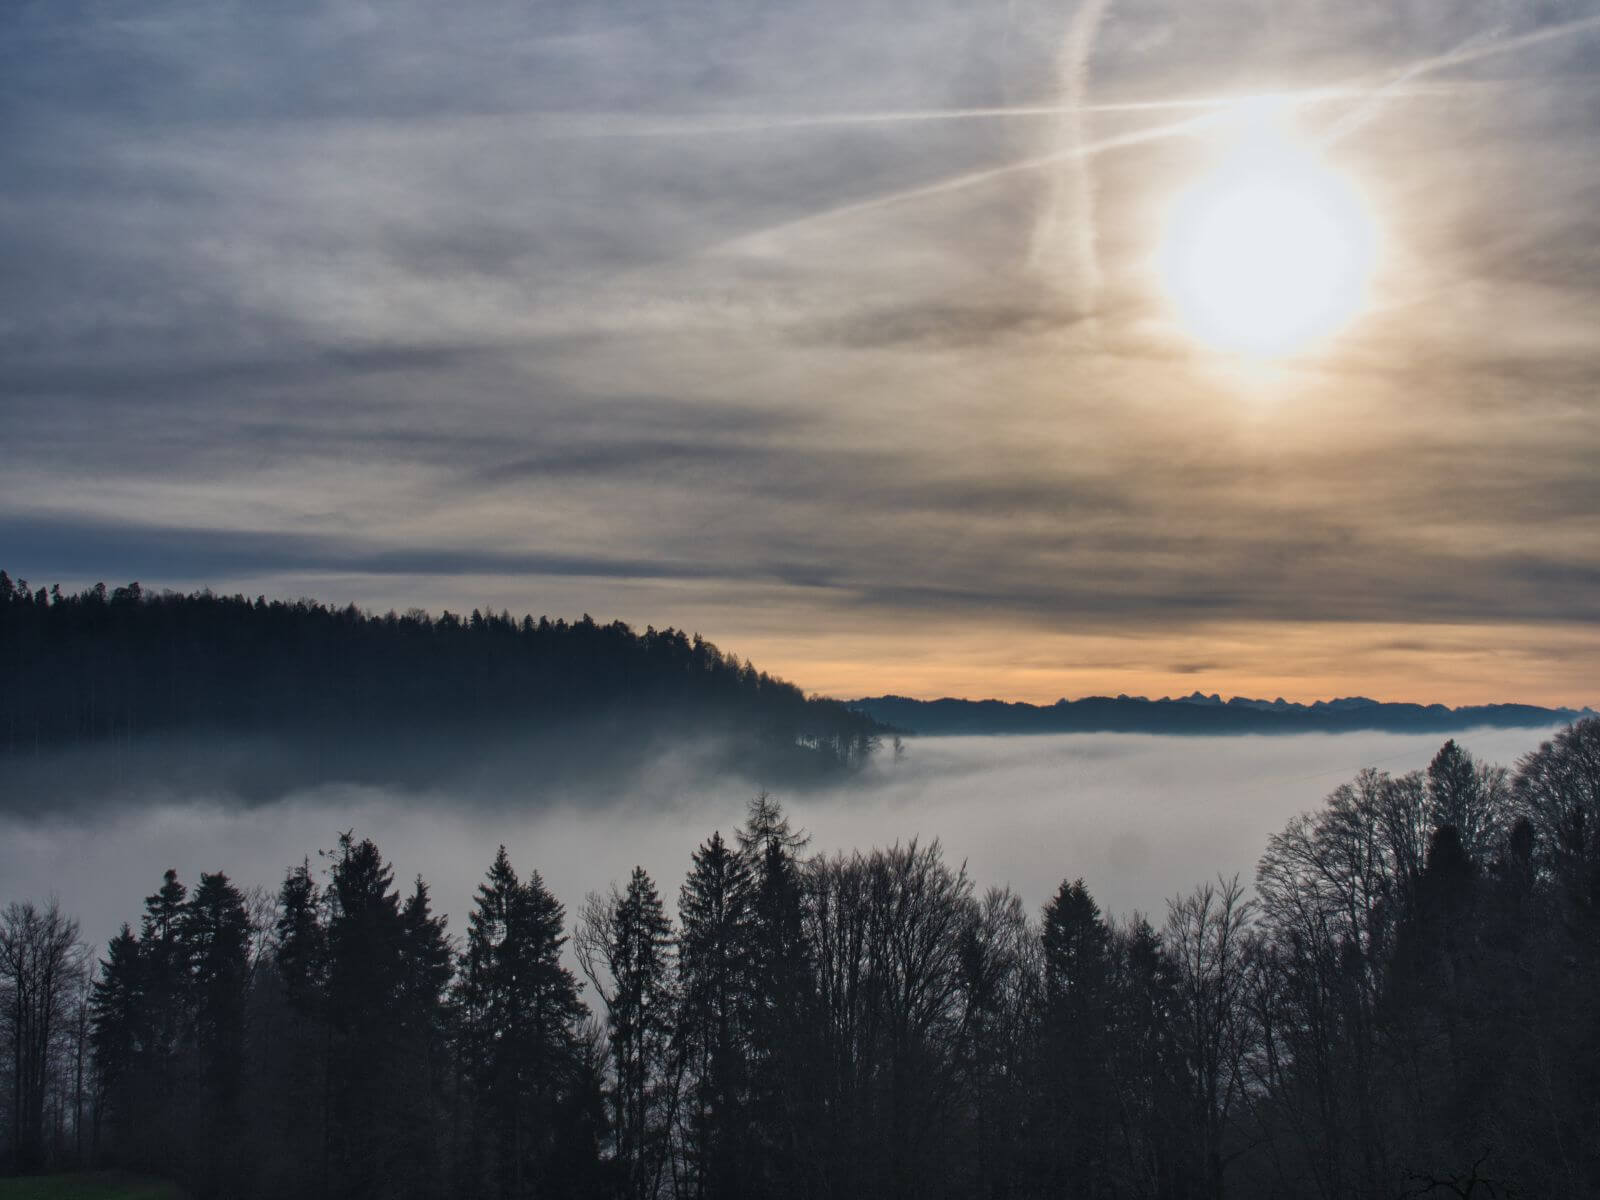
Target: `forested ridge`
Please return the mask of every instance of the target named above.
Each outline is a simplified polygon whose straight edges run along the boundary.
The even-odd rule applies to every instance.
[[[983,889],[933,841],[823,857],[769,796],[759,796],[731,838],[712,833],[694,853],[672,909],[643,869],[569,913],[539,876],[500,848],[461,930],[446,929],[421,878],[398,885],[375,844],[354,834],[288,871],[276,895],[244,893],[220,871],[186,884],[170,871],[109,946],[90,954],[59,907],[13,902],[0,916],[5,1158],[15,1169],[97,1162],[177,1177],[201,1197],[1086,1197],[1562,1197],[1600,1194],[1600,1021],[1600,718],[1572,724],[1507,771],[1446,742],[1426,770],[1396,776],[1368,768],[1268,841],[1251,888],[1223,878],[1174,896],[1162,921],[1107,918],[1081,881],[1068,878],[1037,916],[1008,888]]]
[[[74,595],[30,586],[0,573],[0,754],[15,760],[57,746],[126,745],[152,733],[269,735],[326,748],[320,767],[370,774],[398,765],[424,771],[492,740],[507,741],[588,726],[612,731],[611,756],[647,740],[711,736],[727,739],[730,757],[764,777],[794,778],[856,765],[870,752],[882,727],[833,700],[813,697],[680,629],[635,631],[625,624],[488,614],[371,613],[309,601],[144,591],[137,583],[109,590],[102,584]]]

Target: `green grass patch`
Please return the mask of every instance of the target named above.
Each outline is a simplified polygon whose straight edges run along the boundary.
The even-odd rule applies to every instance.
[[[161,1180],[112,1172],[100,1172],[6,1178],[0,1178],[0,1200],[184,1200],[183,1194],[176,1186]]]

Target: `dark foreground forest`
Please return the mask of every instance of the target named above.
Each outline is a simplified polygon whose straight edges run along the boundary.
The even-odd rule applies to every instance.
[[[148,593],[135,583],[109,590],[102,584],[76,594],[31,586],[0,573],[0,777],[29,788],[43,784],[29,764],[53,749],[115,755],[118,778],[126,778],[164,737],[271,739],[272,791],[336,778],[421,785],[482,765],[494,750],[515,754],[507,774],[524,774],[532,761],[547,775],[641,761],[674,741],[716,739],[722,768],[795,784],[851,768],[870,753],[884,727],[837,701],[814,697],[681,630],[634,630],[625,624],[474,612],[368,614],[356,608],[211,594]],[[220,781],[241,794],[263,789],[261,780]]]
[[[982,890],[932,842],[819,858],[773,800],[758,796],[743,828],[698,847],[672,910],[643,870],[569,914],[530,864],[495,855],[462,931],[446,931],[422,880],[397,884],[376,845],[354,834],[288,872],[277,895],[247,896],[220,871],[185,884],[171,871],[109,946],[90,955],[62,910],[16,901],[0,919],[5,1161],[20,1171],[94,1163],[169,1176],[203,1197],[1154,1197],[1574,1197],[1600,1194],[1600,720],[1584,719],[1525,757],[1512,775],[1446,743],[1424,773],[1363,772],[1268,842],[1252,890],[1223,878],[1172,899],[1162,922],[1108,920],[1080,882],[1066,881],[1037,917],[1006,889]]]

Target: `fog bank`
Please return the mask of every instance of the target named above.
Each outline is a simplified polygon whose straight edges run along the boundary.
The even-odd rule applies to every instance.
[[[1434,735],[1360,734],[1209,738],[1110,734],[917,739],[899,761],[885,751],[855,781],[833,788],[779,796],[818,852],[864,848],[913,837],[940,838],[953,862],[965,860],[979,888],[1008,883],[1036,910],[1064,877],[1082,877],[1108,913],[1162,912],[1165,898],[1219,872],[1249,876],[1268,836],[1366,765],[1397,773],[1425,766],[1444,739]],[[751,787],[738,779],[703,777],[695,755],[666,755],[621,787],[572,785],[554,797],[530,780],[523,795],[502,785],[487,793],[469,783],[407,793],[346,784],[304,789],[271,804],[241,805],[235,797],[204,793],[98,808],[41,797],[31,813],[0,812],[0,901],[56,895],[99,948],[123,921],[134,921],[169,865],[191,885],[202,871],[226,870],[239,885],[276,888],[288,866],[333,844],[342,829],[375,838],[402,882],[421,872],[459,935],[476,886],[502,841],[521,873],[537,869],[572,914],[584,897],[642,863],[673,902],[695,846],[718,828],[727,836],[742,818]],[[1482,759],[1511,766],[1551,731],[1495,729],[1469,732],[1455,739]]]

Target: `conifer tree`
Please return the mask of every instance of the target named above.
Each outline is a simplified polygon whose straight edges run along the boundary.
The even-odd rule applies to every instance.
[[[809,836],[793,830],[779,803],[763,791],[749,804],[746,827],[736,832],[741,852],[747,858],[753,876],[751,961],[752,977],[751,1026],[747,1052],[751,1083],[749,1109],[755,1142],[751,1167],[765,1176],[764,1182],[748,1176],[747,1187],[764,1194],[789,1194],[815,1165],[796,1152],[802,1130],[810,1125],[809,1115],[815,1104],[813,1036],[813,958],[803,928],[804,894],[797,853],[809,843]]]
[[[747,857],[731,848],[717,832],[693,853],[691,870],[680,892],[678,1052],[688,1071],[688,1179],[692,1195],[718,1200],[742,1195],[747,1163],[746,1103],[748,1084],[746,1056],[753,1004],[753,874]]]
[[[182,1161],[190,1123],[181,1098],[189,1096],[192,1005],[189,952],[183,935],[187,890],[172,869],[165,871],[159,891],[146,898],[139,941],[142,970],[143,1016],[138,1093],[133,1102],[148,1117],[144,1122],[144,1150],[152,1163]]]
[[[252,931],[243,896],[222,873],[204,874],[183,911],[181,932],[190,966],[197,1093],[196,1151],[198,1179],[208,1191],[217,1186],[227,1158],[237,1149],[241,1117],[239,1109],[244,1061],[246,990],[250,981],[249,945]]]
[[[1080,879],[1063,883],[1044,911],[1042,924],[1044,1092],[1051,1117],[1043,1140],[1050,1159],[1046,1174],[1053,1195],[1084,1197],[1097,1194],[1104,1179],[1112,1097],[1109,1075],[1109,935],[1096,904]]]
[[[445,919],[432,914],[429,890],[419,875],[401,911],[402,973],[399,992],[395,998],[400,1026],[398,1056],[393,1065],[399,1124],[398,1195],[426,1197],[440,1194],[443,1178],[446,1121],[444,1107],[449,1027],[444,999],[452,974],[453,951],[445,931]]]
[[[517,1200],[552,1189],[560,1177],[581,1170],[583,1155],[574,1155],[561,1130],[572,1125],[574,1107],[582,1108],[582,1051],[578,1025],[587,1014],[572,973],[561,964],[565,910],[547,890],[537,872],[521,885],[502,845],[469,917],[457,996],[461,1011],[464,1072],[472,1088],[478,1119],[472,1154],[486,1177],[480,1182],[486,1194]]]
[[[280,890],[275,935],[275,960],[278,974],[290,1005],[306,1013],[314,1008],[322,990],[326,965],[326,933],[322,920],[322,896],[306,861],[288,872]]]
[[[91,995],[91,1042],[100,1085],[101,1107],[98,1115],[101,1126],[111,1133],[114,1146],[108,1147],[120,1156],[127,1155],[140,1111],[137,1105],[135,1073],[139,1065],[138,1054],[143,1038],[142,1024],[145,1019],[144,969],[139,942],[126,922],[108,945],[107,957],[101,960]]]
[[[268,1041],[261,1050],[265,1095],[261,1115],[266,1123],[265,1140],[273,1152],[269,1166],[280,1173],[272,1179],[282,1194],[316,1192],[327,1179],[329,1068],[333,1039],[326,1012],[327,944],[323,897],[306,859],[287,873],[279,892],[271,958],[273,971],[265,977],[273,991],[262,1006],[275,1017],[276,1025],[259,1031]]]
[[[369,838],[357,842],[352,833],[344,833],[334,854],[328,894],[326,1013],[330,1031],[328,1128],[329,1156],[327,1185],[333,1193],[357,1199],[388,1194],[395,1184],[397,1151],[391,1069],[400,1045],[400,1017],[393,1001],[403,982],[403,936],[398,895],[392,888],[392,870]]]
[[[1448,825],[1454,827],[1465,851],[1476,862],[1483,866],[1497,849],[1508,828],[1509,791],[1505,769],[1476,763],[1471,754],[1451,739],[1438,751],[1427,769],[1428,806],[1434,829]]]

